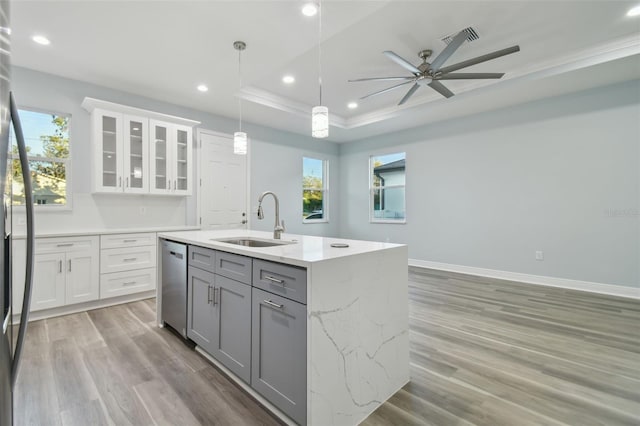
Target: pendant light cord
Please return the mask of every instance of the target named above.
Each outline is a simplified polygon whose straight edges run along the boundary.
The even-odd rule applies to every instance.
[[[239,85],[239,92],[241,91],[242,87],[242,74],[241,59],[241,55],[242,49],[238,49],[238,53]],[[239,109],[239,131],[242,132],[242,98],[240,92],[239,95],[238,99]]]
[[[321,50],[322,28],[322,1],[320,0],[318,6],[319,12],[318,41],[319,39],[318,48],[318,63],[319,93],[319,105],[322,106],[322,71]]]

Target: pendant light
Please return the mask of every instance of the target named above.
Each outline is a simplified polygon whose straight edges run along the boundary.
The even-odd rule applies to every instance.
[[[242,131],[242,99],[239,95],[239,131],[235,132],[233,137],[234,145],[234,154],[243,155],[247,155],[247,134]],[[233,47],[238,51],[239,88],[242,89],[242,80],[241,57],[241,53],[246,47],[246,43],[242,41],[237,41],[233,43]]]
[[[312,108],[312,136],[315,138],[326,138],[329,134],[329,115],[328,108],[322,105],[322,98],[321,55],[321,45],[322,23],[322,6],[320,1],[318,7],[319,22],[318,41],[318,64],[319,98],[319,105]]]

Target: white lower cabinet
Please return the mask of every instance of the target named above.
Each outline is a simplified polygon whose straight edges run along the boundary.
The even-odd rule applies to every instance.
[[[35,245],[32,300],[30,307],[31,311],[36,311],[95,300],[99,298],[100,290],[99,277],[98,236],[88,237],[58,238],[51,238],[37,239]],[[13,283],[14,293],[14,313],[18,315],[22,310],[21,302],[24,292],[24,254],[19,251],[25,249],[26,245],[22,239],[18,244],[14,243],[14,259],[20,260],[14,263]]]
[[[156,233],[138,233],[136,234],[114,234],[101,236],[100,265],[100,299],[132,294],[156,289]]]

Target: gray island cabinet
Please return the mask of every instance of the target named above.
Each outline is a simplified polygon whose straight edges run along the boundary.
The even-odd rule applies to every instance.
[[[224,371],[246,390],[287,423],[306,425],[356,425],[409,381],[407,249],[404,245],[292,235],[286,234],[281,241],[273,241],[271,233],[252,231],[224,231],[196,231],[161,233],[158,238],[188,244],[187,292],[187,337],[197,344],[196,349]],[[269,247],[247,247],[218,241],[230,238],[241,238],[285,243]],[[158,323],[162,326],[162,293],[158,291]],[[347,248],[330,247],[336,242],[349,244]],[[161,290],[162,265],[160,265],[158,285]]]

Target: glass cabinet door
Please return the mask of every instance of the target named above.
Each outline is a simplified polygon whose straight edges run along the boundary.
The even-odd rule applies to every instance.
[[[148,167],[148,119],[140,117],[125,116],[124,159],[124,181],[125,192],[148,192],[148,178],[149,174]]]
[[[191,129],[185,128],[177,128],[175,133],[176,137],[176,153],[174,162],[175,172],[174,191],[179,192],[185,192],[189,190],[190,170],[190,149]]]
[[[160,193],[168,192],[171,184],[171,174],[169,168],[170,163],[169,158],[170,153],[169,148],[169,127],[163,123],[151,121],[151,136],[150,147],[151,157],[150,162],[152,166],[151,187],[151,192]]]
[[[100,148],[101,164],[101,169],[97,184],[104,191],[121,191],[122,185],[122,178],[120,166],[122,153],[120,128],[122,120],[121,116],[116,114],[105,113],[97,114],[99,136],[98,137],[101,144]]]

